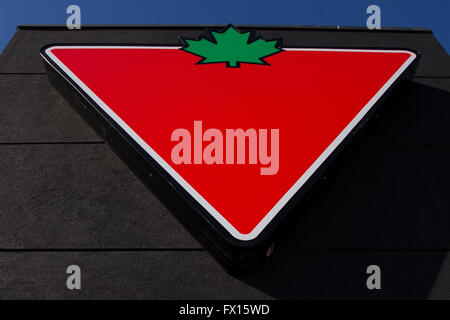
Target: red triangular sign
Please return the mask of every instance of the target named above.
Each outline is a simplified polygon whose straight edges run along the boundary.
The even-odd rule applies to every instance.
[[[149,46],[50,46],[45,51],[45,56],[64,73],[126,132],[235,238],[241,240],[251,240],[258,236],[289,200],[296,193],[414,60],[417,55],[407,50],[378,50],[291,48],[264,59],[271,65],[242,64],[239,68],[226,68],[222,63],[197,65],[198,57],[173,47]],[[243,136],[244,150],[238,143]]]

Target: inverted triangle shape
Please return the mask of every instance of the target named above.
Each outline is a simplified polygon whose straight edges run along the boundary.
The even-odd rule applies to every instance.
[[[222,64],[196,65],[198,58],[174,47],[146,46],[55,45],[45,48],[44,57],[80,91],[86,95],[122,129],[216,220],[236,239],[246,241],[255,239],[343,141],[360,123],[364,117],[416,58],[416,54],[406,50],[382,50],[287,48],[282,52],[265,59],[270,65],[243,65],[239,68],[225,68]],[[227,129],[279,129],[279,170],[275,175],[260,175],[260,165],[174,164],[171,158],[171,151],[175,143],[171,140],[171,133],[179,127],[193,131],[193,121],[202,121],[203,129],[216,128],[223,132]]]

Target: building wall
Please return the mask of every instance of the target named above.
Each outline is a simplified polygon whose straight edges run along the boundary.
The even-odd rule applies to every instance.
[[[178,35],[193,37],[204,31],[201,27],[133,28],[86,28],[79,31],[68,31],[60,27],[23,27],[18,30],[0,57],[0,298],[284,298],[450,298],[450,232],[450,58],[430,32],[425,30],[391,30],[371,32],[357,29],[266,28],[260,33],[269,38],[282,37],[284,46],[324,46],[416,49],[423,55],[415,77],[391,102],[392,108],[380,120],[378,125],[330,180],[319,197],[294,225],[276,249],[276,253],[262,268],[251,274],[235,277],[225,272],[155,197],[49,84],[39,52],[42,46],[52,43],[125,43],[178,44]],[[83,289],[79,292],[66,290],[66,266],[77,263],[82,269]],[[366,266],[377,263],[382,269],[382,291],[366,290]]]

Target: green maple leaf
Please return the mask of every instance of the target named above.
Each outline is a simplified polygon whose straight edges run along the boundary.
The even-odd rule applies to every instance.
[[[247,63],[268,65],[264,58],[282,51],[278,44],[278,40],[266,40],[260,37],[250,42],[249,43],[251,32],[240,32],[230,24],[225,30],[221,32],[211,31],[210,33],[215,42],[209,41],[203,36],[197,40],[189,39],[182,39],[185,45],[180,49],[203,58],[197,64],[218,63],[226,63],[226,67],[239,67],[239,63]]]

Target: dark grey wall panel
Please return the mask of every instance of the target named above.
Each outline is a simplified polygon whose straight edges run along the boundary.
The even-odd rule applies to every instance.
[[[450,185],[450,147],[385,147],[363,146],[353,157],[349,158],[335,176],[328,178],[329,182],[294,228],[289,230],[279,246],[283,249],[423,249],[450,249],[450,199],[449,195]]]
[[[71,31],[60,29],[19,29],[0,57],[0,72],[45,72],[39,53],[39,49],[46,44],[55,43],[145,43],[175,45],[179,44],[178,36],[182,35],[188,37],[195,37],[204,32],[204,28],[199,28],[137,29],[84,29],[76,31]],[[275,28],[276,29],[261,30],[261,34],[270,38],[283,37],[284,45],[289,46],[304,46],[367,47],[374,48],[378,47],[409,48],[418,50],[424,55],[417,71],[417,76],[450,76],[450,65],[449,56],[435,38],[431,32],[382,31],[354,30],[299,30]]]
[[[308,46],[312,47],[317,46],[345,48],[346,47],[357,47],[378,48],[382,47],[389,48],[406,48],[418,50],[422,54],[422,58],[416,73],[417,76],[450,76],[450,60],[448,54],[434,37],[432,33],[418,32],[374,32],[366,30],[362,31],[326,31],[314,30],[316,31],[303,32],[289,31],[283,34],[284,44],[288,46]],[[262,33],[268,37],[276,37],[280,33],[274,32],[266,32]]]
[[[0,74],[0,143],[63,142],[83,141],[94,142],[99,142],[103,141],[78,115],[72,108],[50,84],[45,74],[39,75],[22,75]]]
[[[450,300],[450,255],[448,252],[441,266],[441,268],[436,278],[436,280],[432,290],[429,296],[429,299]]]
[[[159,202],[105,145],[73,145],[0,145],[0,174],[8,183],[0,184],[1,209],[0,248],[201,248],[198,244]],[[409,147],[378,147],[364,146],[347,161],[324,189],[308,210],[302,211],[295,227],[290,228],[279,247],[283,249],[357,249],[450,248],[450,223],[448,191],[450,187],[450,148]]]
[[[175,247],[192,248],[199,248],[198,244],[160,203],[105,144],[45,144],[38,145],[0,145],[0,175],[2,179],[0,185],[0,248],[171,248]]]
[[[66,30],[26,30],[18,29],[10,42],[6,47],[0,57],[0,72],[46,72],[40,56],[40,50],[44,45],[52,43],[150,43],[170,45],[178,43],[179,30],[134,30],[114,29],[98,30],[84,29],[73,32]],[[182,33],[191,36],[195,36],[199,33],[195,31],[186,31]]]
[[[0,299],[63,299],[197,299],[269,299],[269,296],[230,276],[205,252],[120,252],[104,253],[100,252],[90,253],[55,253],[1,253],[0,266]],[[66,268],[74,263],[82,269],[81,291],[71,291],[66,288]]]
[[[448,252],[434,252],[380,251],[376,252],[370,251],[363,252],[337,251],[295,252],[282,252],[275,255],[258,271],[241,279],[250,285],[264,292],[277,299],[419,299],[436,298],[429,293],[439,289],[435,283],[438,275],[446,274],[447,280],[450,273],[450,269],[442,270],[443,262],[448,256]],[[366,270],[369,265],[378,265],[381,270],[381,290],[368,290],[366,286],[367,275]],[[449,297],[448,292],[440,297]]]
[[[46,74],[32,75],[22,75],[0,74],[0,143],[47,142],[98,142],[102,141],[48,82]],[[385,115],[380,123],[365,142],[371,144],[446,145],[450,145],[450,104],[450,77],[440,79],[415,79],[413,83],[400,92],[399,96],[389,109],[393,109]]]
[[[411,145],[441,145],[450,146],[450,78],[416,78],[411,84],[402,89],[394,99],[389,99],[390,103],[386,106],[387,112],[383,115],[378,124],[372,131],[370,136],[364,142],[368,144]]]
[[[0,262],[0,298],[79,299],[85,298],[94,299],[229,299],[267,299],[271,297],[289,299],[301,298],[306,299],[352,298],[381,299],[426,299],[433,287],[446,253],[439,252],[284,252],[276,254],[263,268],[249,275],[238,278],[229,276],[206,252],[124,252],[66,253],[62,252],[40,253],[3,253]],[[82,273],[81,291],[69,291],[66,287],[66,267],[73,264],[80,266]],[[367,290],[366,285],[366,267],[373,264],[379,265],[382,271],[381,290]]]

